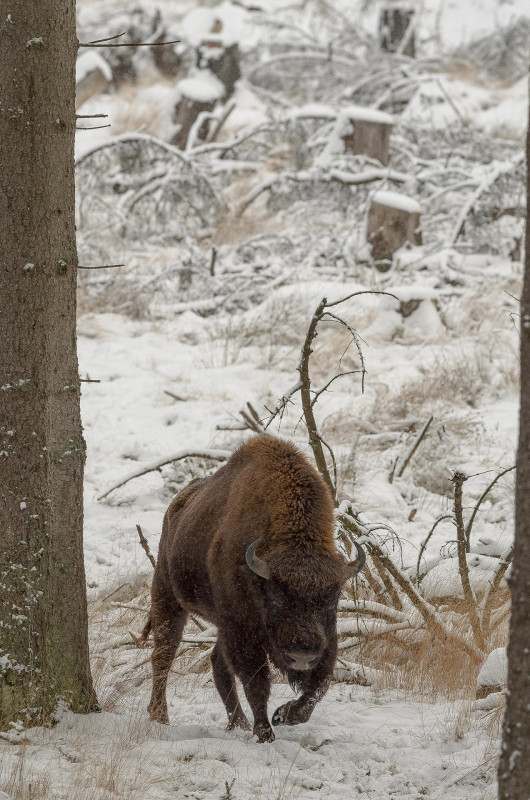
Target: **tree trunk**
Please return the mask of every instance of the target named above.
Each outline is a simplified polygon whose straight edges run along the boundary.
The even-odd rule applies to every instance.
[[[380,48],[385,51],[393,53],[400,52],[412,58],[415,58],[415,41],[414,30],[409,28],[413,24],[415,11],[406,5],[395,5],[386,7],[381,9],[378,25],[378,39]]]
[[[0,607],[0,727],[6,728],[11,721],[47,720],[61,698],[75,711],[86,711],[95,706],[88,656],[86,592],[82,544],[83,503],[82,488],[85,449],[80,418],[80,390],[75,333],[77,260],[74,215],[75,70],[77,47],[74,0],[42,0],[26,3],[7,0],[2,9],[0,61],[1,101],[0,110],[0,223],[2,227],[0,265],[0,557],[1,602]]]
[[[380,191],[374,194],[369,211],[367,226],[367,240],[372,246],[372,259],[376,262],[387,262],[389,267],[394,253],[408,241],[415,245],[420,245],[422,241],[420,224],[421,210],[417,203],[410,198],[393,192]]]
[[[527,800],[530,795],[530,715],[529,711],[530,695],[530,170],[530,119],[527,134],[527,204],[525,268],[521,304],[520,349],[521,388],[520,397],[519,438],[517,460],[515,529],[514,559],[510,584],[512,600],[508,654],[508,689],[503,730],[503,741],[498,774],[500,800]]]

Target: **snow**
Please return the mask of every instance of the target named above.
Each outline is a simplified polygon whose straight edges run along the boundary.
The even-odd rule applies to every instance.
[[[223,45],[227,47],[240,41],[245,32],[245,24],[248,18],[248,14],[242,5],[224,1],[210,8],[203,7],[193,8],[182,18],[182,31],[191,44],[198,47],[204,39],[210,40],[212,28],[217,20],[222,24],[221,32],[215,35]]]
[[[112,81],[112,71],[107,61],[96,51],[84,50],[77,59],[76,64],[76,82],[79,83],[90,73],[94,71],[99,70],[109,82]]]
[[[341,114],[347,119],[354,121],[364,121],[382,124],[392,126],[395,122],[395,118],[391,115],[374,108],[356,105],[349,105],[341,110]]]
[[[114,211],[125,215],[126,204],[154,169],[143,164],[120,195],[112,191],[127,172],[121,163],[89,176],[91,184],[78,186],[80,263],[126,263],[127,268],[80,275],[78,338],[80,376],[101,381],[82,384],[82,416],[88,451],[85,475],[85,549],[93,671],[102,712],[84,717],[59,709],[57,726],[10,733],[0,740],[0,786],[10,797],[28,795],[76,800],[76,794],[143,800],[273,797],[336,798],[366,795],[377,800],[448,796],[457,800],[495,800],[496,733],[484,733],[489,711],[503,703],[502,693],[471,704],[476,670],[455,677],[461,687],[424,689],[432,667],[419,651],[438,651],[410,605],[399,611],[372,594],[357,616],[350,596],[340,607],[341,648],[332,686],[306,725],[277,728],[274,743],[260,746],[249,733],[225,730],[225,711],[212,682],[207,659],[215,631],[189,626],[169,680],[169,727],[147,721],[151,652],[133,645],[146,620],[152,569],[137,536],[138,523],[156,557],[163,514],[172,496],[192,478],[209,474],[218,466],[207,454],[225,457],[248,436],[239,413],[249,401],[263,422],[285,397],[283,418],[270,431],[293,440],[311,457],[300,409],[298,365],[306,328],[323,296],[333,302],[358,291],[385,291],[395,295],[365,294],[332,309],[358,332],[367,371],[363,394],[358,373],[337,379],[315,405],[317,420],[337,459],[341,497],[354,503],[371,534],[414,581],[419,550],[435,519],[452,513],[451,475],[458,466],[470,477],[464,485],[465,520],[495,474],[513,464],[517,434],[517,318],[522,264],[509,256],[506,230],[484,225],[478,245],[467,230],[452,243],[451,237],[464,212],[469,228],[479,227],[467,205],[492,168],[481,153],[464,151],[473,130],[518,137],[525,128],[526,79],[509,86],[483,86],[441,70],[450,48],[494,27],[495,16],[525,11],[522,2],[426,0],[417,30],[422,49],[438,58],[436,67],[403,59],[398,70],[416,87],[409,101],[385,100],[386,86],[368,86],[369,101],[353,108],[357,118],[392,123],[391,170],[343,153],[337,135],[352,113],[347,92],[335,85],[316,99],[240,80],[233,97],[235,106],[217,140],[183,154],[170,144],[175,94],[184,87],[191,97],[218,99],[216,79],[203,80],[186,65],[173,80],[154,76],[152,64],[134,84],[89,99],[82,113],[108,113],[113,128],[77,135],[76,154],[81,167],[121,139],[141,148],[160,135],[162,152],[174,171],[188,170],[176,188],[187,200],[181,217],[192,213],[190,169],[210,181],[223,208],[210,230],[173,235],[160,220],[168,196],[160,194],[134,218],[154,229],[136,237],[113,225]],[[288,0],[266,0],[260,13],[230,3],[202,6],[184,0],[159,7],[188,48],[208,38],[239,44],[246,73],[251,62],[274,57],[286,31],[264,25],[264,18],[301,28],[307,48],[322,47],[322,69],[334,80],[333,37],[325,51],[328,20],[310,3],[296,7]],[[472,588],[481,600],[513,539],[513,476],[511,472],[494,487],[475,519],[468,562]],[[465,628],[456,607],[463,593],[454,549],[455,525],[448,518],[437,526],[420,562],[421,589],[450,630]],[[389,273],[381,274],[369,262],[362,231],[371,198],[424,216],[424,245],[400,249]],[[360,359],[347,331],[330,319],[320,325],[311,360],[312,389],[322,388],[337,366],[344,372],[360,370]],[[333,0],[333,7],[356,25],[360,35],[375,29],[377,5]],[[478,684],[504,686],[502,647],[484,662]],[[388,480],[431,414],[434,422],[401,477]],[[91,13],[99,31],[110,9],[109,0],[80,0],[80,20]],[[375,637],[354,648],[362,624],[373,635],[383,631],[382,606],[396,639],[378,646]],[[294,695],[275,675],[269,711]],[[90,200],[101,201],[100,223],[90,229],[85,218]],[[272,187],[238,217],[234,210],[266,186]],[[501,220],[512,237],[523,229],[520,217]],[[513,163],[513,152],[493,158],[493,169]],[[446,155],[438,157],[417,155],[424,143]],[[294,185],[283,206],[274,204],[288,183]],[[191,288],[181,288],[178,275],[191,270]],[[77,64],[81,72],[97,61],[90,53]],[[355,75],[351,58],[347,80],[353,84],[370,74]],[[13,378],[1,389],[18,390],[26,379]],[[312,180],[319,188],[311,201],[303,193]],[[123,13],[128,16],[138,0],[123,0]],[[217,252],[214,277],[208,272],[213,246]],[[103,198],[96,193],[106,179],[110,188]],[[224,24],[217,34],[210,30],[218,18]],[[192,451],[206,457],[182,459]]]
[[[417,702],[397,701],[382,691],[374,703],[370,689],[340,684],[332,688],[313,714],[311,725],[281,728],[282,735],[271,744],[256,744],[250,733],[225,731],[224,710],[212,687],[201,688],[195,679],[194,698],[185,693],[171,695],[170,727],[147,722],[137,710],[128,709],[127,713],[106,712],[80,717],[66,711],[54,729],[31,729],[24,732],[27,777],[53,779],[56,800],[67,798],[68,787],[90,786],[92,791],[108,792],[112,781],[112,795],[158,800],[173,797],[219,800],[231,785],[232,795],[241,799],[289,795],[301,798],[335,798],[361,792],[376,798],[393,797],[408,800],[431,793],[432,786],[458,800],[469,798],[475,783],[473,775],[466,777],[484,751],[479,742],[464,742],[448,735],[451,711],[441,703],[427,707]],[[17,762],[18,747],[0,740],[3,773],[9,774]],[[274,686],[271,709],[290,695],[286,687]]]
[[[450,558],[441,561],[429,571],[422,581],[422,586],[425,598],[429,600],[449,597],[463,599],[464,595],[458,565],[458,559]],[[466,555],[466,560],[468,565],[470,585],[475,594],[482,594],[488,589],[493,578],[498,561],[494,558],[471,553]]]
[[[388,191],[376,191],[372,197],[372,202],[378,204],[404,211],[411,214],[413,213],[422,214],[422,209],[417,201],[400,193]]]
[[[200,103],[211,103],[220,99],[224,96],[225,90],[223,84],[212,74],[205,70],[203,70],[194,77],[184,79],[178,83],[176,88],[178,95]]]
[[[496,686],[505,687],[507,682],[507,675],[508,665],[506,647],[493,649],[482,666],[477,678],[477,688]]]

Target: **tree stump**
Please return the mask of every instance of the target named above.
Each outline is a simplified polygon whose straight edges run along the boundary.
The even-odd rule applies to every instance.
[[[209,69],[221,82],[225,88],[225,95],[227,99],[233,94],[236,82],[241,76],[239,49],[237,43],[227,46],[224,45],[220,37],[210,34],[207,38],[203,40],[197,49],[197,66],[201,69]]]
[[[404,195],[394,192],[380,191],[373,196],[368,218],[367,233],[367,241],[372,247],[372,259],[376,262],[391,262],[394,253],[408,241],[415,245],[420,245],[422,241],[420,226],[421,207],[415,200]]]
[[[406,5],[393,5],[382,8],[380,12],[378,26],[378,40],[379,46],[383,51],[394,53],[399,52],[412,58],[415,58],[415,39],[414,30],[409,31],[409,27],[413,24],[414,20],[415,11]]]
[[[216,78],[209,73],[205,73],[204,76],[184,79],[177,84],[178,98],[174,111],[173,120],[178,127],[171,141],[175,145],[181,149],[185,149],[192,126],[202,112],[211,112],[214,108],[216,102],[224,97],[224,87]],[[203,141],[207,138],[208,127],[205,121],[196,133],[196,138]]]
[[[221,82],[225,88],[225,98],[230,98],[234,91],[235,84],[241,76],[239,48],[237,42],[229,42],[223,32],[223,21],[217,18],[214,22],[208,35],[204,37],[197,48],[197,67],[201,70],[209,69]]]
[[[354,155],[363,154],[375,159],[385,166],[389,164],[389,150],[390,136],[395,119],[389,114],[368,107],[356,106],[350,106],[340,111],[334,133],[335,138],[342,140],[342,152]]]
[[[111,69],[105,60],[95,53],[85,53],[77,59],[76,66],[76,95],[75,106],[77,111],[87,100],[95,94],[104,90],[112,80],[112,73]]]

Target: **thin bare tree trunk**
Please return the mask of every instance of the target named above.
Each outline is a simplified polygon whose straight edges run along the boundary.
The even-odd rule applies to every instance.
[[[530,793],[530,528],[530,221],[530,122],[527,134],[527,206],[525,267],[521,306],[520,347],[521,393],[517,463],[515,539],[512,576],[509,580],[512,599],[508,653],[508,689],[503,730],[503,741],[499,767],[499,800],[528,800]]]
[[[87,711],[95,704],[88,657],[86,592],[82,544],[83,504],[82,489],[85,449],[80,418],[80,390],[75,335],[77,259],[74,214],[75,66],[77,47],[74,0],[42,0],[25,3],[20,0],[6,0],[2,8],[0,62],[0,224],[1,228],[0,281],[0,581],[3,601],[0,605],[0,728],[16,719],[46,719],[61,698],[76,711]]]

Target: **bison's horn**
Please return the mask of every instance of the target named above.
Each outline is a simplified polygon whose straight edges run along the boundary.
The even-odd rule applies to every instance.
[[[261,538],[252,543],[246,550],[246,562],[250,569],[264,579],[270,579],[270,569],[267,563],[256,555],[256,550],[262,542]]]
[[[344,580],[352,578],[359,573],[362,569],[366,561],[366,555],[364,550],[358,543],[354,541],[353,543],[357,551],[358,556],[356,560],[350,562],[345,566],[344,571]]]

